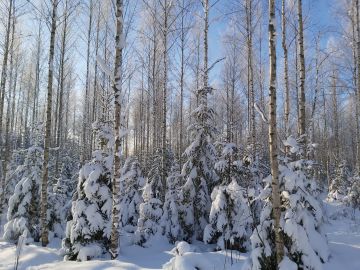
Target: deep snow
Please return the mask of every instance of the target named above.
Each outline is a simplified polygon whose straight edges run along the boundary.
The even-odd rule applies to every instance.
[[[166,239],[159,238],[152,241],[152,245],[146,249],[135,245],[131,245],[129,235],[124,235],[121,239],[122,249],[118,260],[112,261],[107,258],[85,262],[64,262],[60,252],[61,243],[60,239],[53,239],[48,247],[43,247],[39,244],[32,244],[25,246],[21,254],[19,268],[17,269],[41,269],[62,270],[81,269],[98,270],[102,269],[137,270],[162,269],[165,265],[168,269],[172,269],[171,266],[176,265],[175,270],[185,270],[198,268],[205,270],[229,270],[240,269],[249,254],[239,254],[235,252],[210,252],[212,246],[206,245],[202,243],[197,243],[188,247],[182,251],[182,256],[176,254],[174,246],[166,243]],[[360,270],[360,215],[358,211],[354,220],[349,209],[337,203],[324,203],[324,210],[329,218],[326,223],[324,229],[328,239],[331,255],[329,262],[323,265],[323,270],[337,270],[341,269],[350,270]],[[13,269],[15,260],[15,253],[16,249],[15,245],[4,241],[0,238],[0,269]]]

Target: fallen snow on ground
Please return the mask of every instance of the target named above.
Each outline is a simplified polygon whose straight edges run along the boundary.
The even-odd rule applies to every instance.
[[[328,222],[324,227],[328,240],[331,256],[329,262],[324,265],[324,270],[338,270],[342,269],[349,270],[356,270],[360,269],[360,216],[358,211],[355,219],[351,216],[351,211],[339,204],[335,203],[325,203],[325,210],[329,218]]]
[[[108,259],[88,261],[89,262],[69,262],[63,261],[60,251],[61,239],[53,239],[48,247],[43,247],[39,244],[32,244],[25,246],[21,254],[19,266],[19,270],[42,270],[46,269],[55,270],[70,270],[74,269],[99,270],[105,269],[132,270],[166,269],[177,270],[193,270],[197,268],[203,270],[240,270],[248,255],[230,251],[212,252],[213,246],[206,245],[200,242],[190,245],[183,243],[179,244],[177,248],[172,245],[166,243],[165,239],[158,239],[153,241],[150,247],[144,248],[130,244],[129,236],[123,236],[121,254],[118,260],[112,261]],[[324,228],[327,236],[331,253],[331,257],[328,263],[324,264],[323,270],[337,270],[341,269],[352,270],[360,270],[360,216],[358,212],[354,221],[349,210],[338,204],[334,203],[329,204],[325,203],[324,207],[329,218]],[[14,269],[16,245],[5,242],[0,239],[0,270],[7,270]]]
[[[39,244],[32,244],[25,246],[21,254],[20,262],[18,270],[42,270],[46,269],[57,270],[83,269],[92,270],[108,269],[127,270],[139,270],[162,269],[165,264],[170,264],[171,259],[176,260],[178,267],[166,269],[189,269],[193,270],[195,266],[208,270],[222,269],[227,270],[240,269],[242,264],[246,257],[236,252],[212,252],[208,251],[209,246],[199,243],[195,246],[191,246],[191,252],[183,251],[182,256],[175,255],[174,246],[166,243],[164,238],[153,241],[151,247],[147,248],[143,248],[135,245],[126,245],[122,249],[118,260],[113,261],[109,260],[95,260],[84,262],[64,261],[59,251],[61,243],[59,239],[54,239],[48,247],[43,247]],[[14,268],[16,245],[5,242],[0,242],[0,269],[9,270]]]

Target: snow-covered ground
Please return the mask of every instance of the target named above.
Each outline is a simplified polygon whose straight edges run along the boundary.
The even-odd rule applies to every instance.
[[[182,270],[194,269],[213,270],[231,270],[240,269],[249,254],[241,254],[234,252],[211,252],[212,247],[201,243],[197,243],[185,248],[180,252],[183,256],[175,255],[173,250],[174,246],[167,244],[165,239],[153,240],[151,247],[145,248],[129,244],[129,237],[122,236],[122,250],[118,260],[112,261],[108,259],[88,261],[89,262],[64,262],[60,252],[61,241],[55,238],[48,247],[43,247],[39,244],[31,244],[24,247],[20,256],[19,269],[49,269],[54,270],[87,269],[91,270],[112,269],[136,270],[161,269],[167,266],[167,269]],[[358,212],[354,221],[349,215],[349,211],[343,211],[345,209],[342,205],[325,203],[324,207],[329,218],[324,228],[327,236],[331,253],[330,261],[323,266],[323,270],[360,270],[360,216]],[[16,246],[12,244],[0,240],[0,269],[14,269]],[[347,216],[342,214],[346,212]]]
[[[338,270],[342,269],[347,270],[356,270],[360,269],[360,215],[357,211],[355,220],[348,216],[351,211],[341,205],[333,203],[325,203],[325,210],[328,217],[328,222],[323,226],[327,236],[331,254],[330,261],[323,266],[324,270]],[[342,213],[347,214],[345,217]]]

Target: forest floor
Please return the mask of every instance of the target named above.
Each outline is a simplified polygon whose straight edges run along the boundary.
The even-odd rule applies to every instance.
[[[180,256],[176,256],[171,251],[175,246],[166,243],[164,239],[153,240],[150,247],[144,248],[130,244],[128,236],[123,236],[121,253],[118,260],[112,261],[107,258],[85,262],[64,262],[60,252],[61,240],[56,238],[52,240],[48,247],[43,247],[39,244],[32,244],[24,246],[20,258],[18,269],[24,270],[29,269],[33,270],[38,269],[65,270],[77,269],[98,270],[105,269],[138,270],[162,269],[165,264],[171,260],[176,260],[176,270],[200,269],[203,270],[239,270],[249,254],[242,254],[234,252],[211,252],[210,249],[214,247],[205,245],[199,242],[191,246],[192,252],[187,252]],[[352,270],[360,270],[360,214],[352,215],[351,210],[337,203],[330,203],[324,202],[324,209],[328,218],[324,227],[324,231],[327,236],[331,253],[331,258],[323,267],[324,270],[337,270],[341,269]],[[14,269],[16,245],[0,240],[0,269]]]

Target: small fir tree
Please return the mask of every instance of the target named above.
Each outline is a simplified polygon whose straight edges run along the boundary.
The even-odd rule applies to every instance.
[[[163,202],[155,196],[158,194],[155,187],[156,187],[155,183],[148,180],[143,190],[142,196],[143,200],[139,207],[140,213],[137,226],[137,230],[135,232],[135,242],[138,244],[143,246],[151,237],[160,233],[161,233],[161,228],[160,223],[163,212],[162,209]]]
[[[360,177],[358,176],[353,176],[351,180],[352,184],[349,190],[349,192],[347,196],[344,199],[347,204],[348,205],[353,208],[354,212],[353,213],[353,218],[355,218],[355,211],[360,209]]]
[[[67,217],[71,208],[71,200],[73,191],[76,187],[73,182],[73,174],[74,174],[72,166],[73,163],[70,157],[65,157],[63,160],[58,178],[56,180],[56,184],[54,185],[49,197],[49,204],[50,208],[49,215],[49,224],[50,230],[54,231],[54,236],[61,238],[65,237],[65,233]]]
[[[341,200],[348,194],[350,186],[351,186],[350,179],[350,172],[345,159],[343,161],[339,163],[338,167],[336,168],[335,175],[334,179],[333,179],[329,188],[329,192],[328,197],[329,201],[337,200]]]
[[[312,162],[307,160],[298,160],[291,162],[285,159],[279,167],[279,187],[281,194],[281,210],[280,225],[285,247],[285,255],[284,260],[295,269],[311,269],[315,270],[322,269],[322,264],[328,260],[329,256],[329,250],[326,239],[321,230],[323,219],[322,209],[320,203],[313,195],[315,179],[310,178],[309,170],[312,166]],[[277,270],[276,259],[273,211],[271,199],[271,175],[264,179],[266,185],[260,196],[264,201],[264,206],[261,213],[260,220],[260,224],[255,228],[251,237],[252,251],[250,259],[244,269],[248,269]],[[298,145],[291,146],[293,153],[298,152],[293,149],[299,149]]]
[[[8,202],[11,195],[14,194],[15,187],[18,182],[22,179],[23,175],[26,170],[24,170],[24,163],[26,155],[27,150],[21,149],[17,150],[13,150],[12,157],[7,167],[7,171],[6,175],[5,186],[4,201],[2,206],[1,207],[0,211],[2,212],[6,212],[8,207]]]
[[[213,188],[217,183],[218,177],[214,169],[214,165],[216,161],[216,151],[212,142],[214,134],[216,130],[213,123],[214,117],[214,111],[206,105],[206,102],[201,102],[199,106],[192,112],[194,123],[188,128],[191,133],[192,142],[185,151],[184,155],[186,159],[182,169],[182,174],[184,175],[185,183],[182,187],[182,199],[183,209],[180,220],[184,233],[185,240],[191,242],[193,237],[199,240],[203,239],[204,228],[208,224],[208,220],[211,204],[210,194]],[[207,95],[214,90],[210,87],[205,87],[197,91],[200,99],[205,100]]]
[[[173,154],[167,147],[166,156],[165,172],[162,171],[162,151],[159,147],[153,156],[151,164],[146,183],[144,187],[142,195],[143,203],[140,204],[140,212],[137,229],[135,233],[135,242],[140,245],[144,245],[152,236],[162,233],[161,222],[161,218],[163,214],[163,205],[165,198],[166,186],[166,182],[163,182],[164,176],[166,178],[173,162]]]
[[[182,177],[179,170],[179,166],[176,164],[174,164],[168,177],[167,178],[167,191],[165,197],[165,201],[163,206],[163,210],[162,225],[164,229],[164,233],[168,239],[170,243],[174,244],[177,241],[182,239],[183,235],[182,229],[179,223],[179,214],[182,206],[179,194],[180,194],[180,188],[182,184]]]
[[[220,144],[222,149],[221,156],[215,166],[217,172],[222,182],[219,186],[214,189],[211,195],[212,203],[209,219],[209,223],[206,227],[204,233],[204,243],[217,243],[218,249],[236,249],[244,252],[248,247],[249,238],[252,231],[252,219],[249,206],[246,189],[242,188],[239,184],[244,171],[237,160],[238,156],[238,150],[234,144],[229,143]]]
[[[137,160],[129,157],[126,161],[122,170],[120,181],[121,183],[121,191],[120,214],[120,218],[122,227],[128,232],[133,232],[136,230],[137,224],[139,217],[139,207],[142,202],[141,190],[145,184],[145,180],[143,176],[141,171],[140,164]]]
[[[16,184],[13,195],[10,198],[8,203],[7,222],[4,227],[4,239],[10,241],[16,241],[24,232],[27,236],[29,241],[39,241],[40,233],[40,228],[39,226],[40,222],[38,212],[40,205],[40,183],[42,168],[43,149],[39,147],[31,147],[27,150],[27,154],[23,165],[18,166],[17,176],[21,176],[21,180]]]
[[[95,150],[92,155],[92,160],[81,168],[77,188],[77,198],[72,203],[72,215],[73,219],[67,223],[66,233],[66,237],[63,241],[63,247],[65,254],[65,259],[83,261],[98,257],[105,253],[109,250],[111,228],[111,211],[112,207],[111,184],[111,171],[113,159],[111,148],[113,144],[111,133],[111,125],[107,122],[98,122],[93,125],[97,140],[97,146],[100,150]]]

